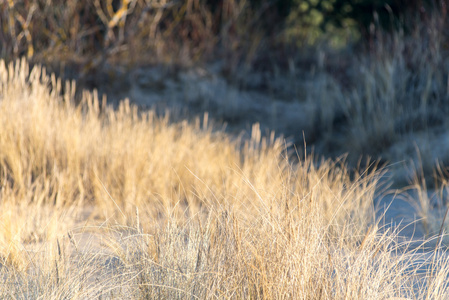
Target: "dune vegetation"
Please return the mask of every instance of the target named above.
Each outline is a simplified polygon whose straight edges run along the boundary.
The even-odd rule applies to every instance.
[[[373,200],[379,187],[382,170],[376,171],[372,165],[350,173],[343,160],[319,160],[311,156],[299,157],[294,164],[283,140],[262,136],[256,123],[253,127],[250,140],[234,139],[208,126],[207,114],[195,123],[171,123],[149,111],[140,111],[125,101],[115,110],[94,93],[84,92],[81,103],[74,105],[75,83],[63,83],[37,65],[30,70],[26,60],[0,65],[0,170],[1,194],[0,242],[1,274],[0,294],[3,299],[116,299],[207,298],[386,299],[396,297],[415,299],[446,299],[449,293],[447,256],[440,255],[439,248],[427,255],[399,241],[396,230],[383,228],[375,216]]]
[[[448,219],[449,159],[447,131],[449,124],[449,29],[446,1],[356,1],[349,6],[343,1],[195,0],[177,1],[117,0],[97,1],[0,1],[0,299],[404,299],[449,299]],[[136,95],[156,94],[171,89],[185,98],[170,102],[192,109],[190,114],[174,116],[177,110],[162,112],[138,103],[131,95],[138,84],[144,87]],[[386,217],[384,196],[389,194],[412,205],[415,210],[401,212],[406,227]],[[107,101],[106,94],[131,98]],[[245,120],[253,124],[250,130],[241,134]],[[235,122],[233,130],[227,130],[221,121]],[[415,225],[421,234],[404,234]],[[187,74],[200,69],[201,76]]]

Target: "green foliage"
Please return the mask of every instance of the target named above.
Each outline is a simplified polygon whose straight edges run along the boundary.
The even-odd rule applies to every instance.
[[[299,39],[302,44],[305,39],[312,43],[320,37],[330,37],[326,34],[332,34],[334,39],[342,39],[346,41],[350,38],[359,37],[363,37],[365,41],[372,35],[377,27],[385,31],[392,32],[399,29],[407,29],[416,21],[416,17],[419,17],[421,21],[426,21],[434,10],[441,10],[445,12],[445,7],[443,2],[437,2],[433,0],[349,0],[293,0],[293,4],[289,15],[287,19],[287,33],[290,39]],[[409,19],[414,21],[408,23],[404,19]]]

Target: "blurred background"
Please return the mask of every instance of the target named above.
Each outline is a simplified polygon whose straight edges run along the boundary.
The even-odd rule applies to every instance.
[[[0,2],[0,58],[8,62],[25,56],[31,64],[41,64],[64,80],[76,80],[79,94],[84,89],[94,89],[107,96],[109,103],[116,106],[121,99],[128,98],[143,110],[151,108],[162,114],[169,112],[174,121],[181,119],[207,118],[220,127],[224,124],[229,132],[237,135],[251,130],[252,123],[260,123],[263,134],[275,133],[286,137],[288,145],[302,151],[306,141],[308,151],[334,158],[345,154],[350,165],[356,166],[360,160],[370,157],[390,166],[399,185],[409,180],[410,168],[419,170],[426,177],[432,177],[438,168],[440,176],[447,173],[445,166],[449,164],[449,118],[449,24],[447,13],[449,3],[445,0],[322,0],[82,0],[78,1],[40,0],[6,1]]]

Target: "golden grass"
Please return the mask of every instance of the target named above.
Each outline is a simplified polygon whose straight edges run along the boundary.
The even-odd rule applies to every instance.
[[[79,106],[74,104],[74,83],[64,85],[38,67],[31,69],[24,60],[9,65],[0,62],[0,212],[0,276],[5,279],[0,285],[0,297],[13,299],[158,298],[202,298],[386,299],[390,297],[445,299],[448,295],[446,258],[415,260],[421,256],[397,243],[395,232],[380,230],[374,217],[373,200],[378,184],[379,172],[362,171],[351,176],[342,161],[323,160],[319,162],[310,156],[291,164],[283,141],[273,137],[263,138],[257,125],[253,127],[250,141],[233,139],[207,126],[207,118],[193,126],[185,122],[173,124],[166,118],[156,117],[152,111],[142,112],[125,100],[116,111],[94,94],[85,93]]]

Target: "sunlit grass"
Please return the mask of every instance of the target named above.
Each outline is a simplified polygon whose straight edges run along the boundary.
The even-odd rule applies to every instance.
[[[22,299],[151,298],[238,298],[355,299],[385,299],[396,296],[423,299],[444,299],[448,297],[446,257],[417,260],[418,254],[397,243],[396,232],[380,230],[374,215],[373,201],[379,181],[380,172],[362,170],[350,174],[343,161],[317,160],[309,155],[292,164],[283,141],[274,137],[262,137],[259,126],[253,126],[250,139],[245,141],[232,138],[209,127],[206,119],[194,126],[186,122],[170,123],[168,118],[156,117],[152,111],[140,111],[125,100],[116,111],[94,94],[85,93],[79,106],[74,104],[74,83],[62,85],[56,78],[47,76],[38,65],[31,70],[24,60],[11,65],[0,64],[0,212],[0,275],[4,280],[0,287],[1,298]]]

